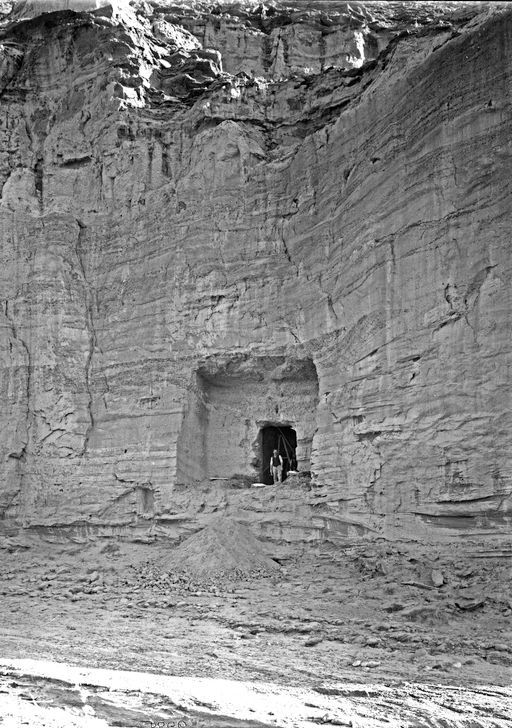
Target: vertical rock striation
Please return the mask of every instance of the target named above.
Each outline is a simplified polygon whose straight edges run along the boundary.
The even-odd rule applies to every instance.
[[[4,525],[114,531],[192,516],[180,512],[187,491],[194,502],[210,480],[236,474],[258,478],[258,430],[267,423],[295,426],[302,469],[312,471],[314,488],[305,497],[320,530],[370,532],[406,537],[500,531],[511,520],[511,398],[510,101],[512,16],[504,4],[306,4],[260,4],[156,3],[135,5],[33,0],[18,4],[2,22],[0,37],[0,321],[1,394],[0,509]]]

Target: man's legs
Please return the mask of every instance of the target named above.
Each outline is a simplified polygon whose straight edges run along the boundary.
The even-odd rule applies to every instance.
[[[272,469],[273,483],[276,484],[276,482],[282,482],[282,468],[279,466],[273,466]]]
[[[282,481],[282,466],[279,466],[276,468],[277,472],[277,478],[279,483],[283,482]]]

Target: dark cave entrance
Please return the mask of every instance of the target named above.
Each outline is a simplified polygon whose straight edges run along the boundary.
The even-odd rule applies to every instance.
[[[272,474],[270,470],[270,460],[274,449],[277,449],[283,460],[283,480],[285,480],[289,470],[295,470],[297,466],[296,454],[297,438],[296,432],[291,426],[275,425],[268,425],[261,428],[260,433],[260,441],[261,465],[260,474],[261,482],[268,484],[273,484]]]

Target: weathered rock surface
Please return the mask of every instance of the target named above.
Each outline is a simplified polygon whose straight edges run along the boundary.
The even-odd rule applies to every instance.
[[[281,4],[274,10],[252,3],[209,8],[205,2],[103,6],[102,2],[20,2],[0,27],[0,361],[0,509],[5,527],[62,528],[111,533],[135,526],[143,532],[172,517],[185,533],[213,497],[215,510],[243,518],[269,500],[257,522],[272,521],[293,540],[347,530],[419,537],[510,528],[512,465],[510,231],[510,96],[512,17],[505,4],[359,5],[336,3]],[[260,427],[269,423],[295,426],[301,470],[313,472],[312,485],[297,490],[298,503],[281,516],[268,493],[210,488],[211,479],[238,475],[258,479]]]

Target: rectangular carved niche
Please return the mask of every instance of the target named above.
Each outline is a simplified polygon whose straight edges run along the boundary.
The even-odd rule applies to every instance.
[[[262,458],[260,429],[267,423],[294,428],[297,436],[296,458],[299,470],[310,470],[311,442],[317,427],[316,412],[318,401],[318,380],[315,366],[311,359],[292,359],[282,356],[254,356],[237,354],[233,356],[218,356],[209,358],[199,365],[196,372],[194,390],[190,393],[188,407],[178,444],[177,461],[178,482],[238,476],[248,477],[256,481],[260,479]]]

